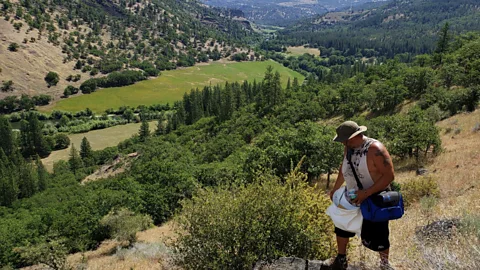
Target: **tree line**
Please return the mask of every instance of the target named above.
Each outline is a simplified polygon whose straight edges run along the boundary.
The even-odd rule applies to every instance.
[[[288,28],[280,32],[277,39],[266,41],[264,47],[278,51],[282,46],[289,45],[297,46],[306,44],[319,49],[323,53],[333,49],[339,51],[341,55],[361,57],[383,56],[388,58],[392,58],[399,54],[406,53],[413,55],[432,53],[436,48],[438,34],[445,22],[450,22],[452,30],[457,34],[479,30],[479,15],[476,11],[478,3],[474,0],[442,0],[438,1],[392,1],[387,3],[382,7],[371,10],[364,10],[355,15],[345,14],[348,18],[345,22],[338,22],[334,25],[318,23],[321,16],[314,18],[310,21]]]

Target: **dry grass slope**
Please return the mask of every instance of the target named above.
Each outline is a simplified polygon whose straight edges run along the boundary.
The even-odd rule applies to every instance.
[[[63,63],[63,57],[66,55],[62,53],[61,48],[47,42],[48,39],[45,35],[38,39],[38,30],[32,30],[27,35],[26,31],[28,27],[24,25],[19,31],[15,30],[11,23],[6,21],[2,18],[0,21],[0,67],[2,71],[0,74],[0,81],[5,81],[12,80],[14,83],[14,92],[7,93],[0,92],[0,98],[4,98],[7,95],[17,95],[26,94],[30,95],[47,94],[59,99],[63,92],[64,88],[70,84],[78,88],[81,83],[89,77],[88,74],[81,74],[83,79],[74,83],[69,83],[65,79],[68,75],[80,73],[79,71],[74,71],[73,69],[75,62]],[[59,83],[55,86],[48,88],[44,78],[49,71],[53,71],[59,74],[60,79]],[[20,45],[18,52],[12,52],[8,50],[8,46],[14,42]],[[26,37],[28,43],[24,44],[23,41]],[[35,38],[35,42],[30,42],[31,38]]]

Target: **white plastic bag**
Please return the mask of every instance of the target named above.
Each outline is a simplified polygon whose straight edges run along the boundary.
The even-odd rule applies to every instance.
[[[343,188],[339,188],[335,193],[333,197],[333,203],[327,208],[326,212],[331,218],[333,222],[336,227],[345,231],[352,232],[360,236],[362,227],[363,219],[360,208],[356,206],[350,204],[345,198],[345,194],[341,195],[347,191]]]

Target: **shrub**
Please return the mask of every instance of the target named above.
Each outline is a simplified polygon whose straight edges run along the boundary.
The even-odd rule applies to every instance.
[[[419,177],[410,179],[406,183],[402,184],[401,189],[404,200],[405,205],[410,205],[415,202],[419,201],[422,197],[429,196],[429,197],[438,198],[440,193],[438,185],[434,178],[430,176]]]
[[[306,184],[306,175],[293,173],[286,179],[286,184],[282,184],[277,180],[268,180],[230,189],[214,188],[199,191],[192,199],[183,202],[183,212],[178,218],[178,231],[180,235],[176,244],[179,255],[178,262],[187,269],[251,269],[254,263],[261,259],[266,260],[289,255],[305,258],[325,259],[331,256],[334,245],[332,241],[333,226],[325,211],[330,202],[327,197]]]
[[[480,238],[480,214],[476,213],[477,214],[467,214],[462,218],[461,223],[460,230],[462,233],[469,234],[474,234],[479,240]]]
[[[13,91],[13,84],[14,84],[12,80],[8,80],[10,81],[4,81],[1,88],[0,87],[1,91],[6,92]]]
[[[119,241],[126,241],[129,245],[136,241],[136,234],[138,231],[142,231],[154,225],[150,216],[144,215],[136,214],[128,209],[123,208],[119,210],[112,210],[105,216],[101,219],[100,224],[105,227],[106,227],[110,238],[114,238]]]
[[[476,132],[480,131],[480,123],[476,123],[474,127],[472,128],[472,132]]]
[[[55,142],[54,150],[59,150],[68,148],[70,144],[70,140],[68,136],[66,134],[60,133],[58,134],[56,134],[54,138]]]
[[[33,96],[32,99],[35,105],[40,106],[44,106],[49,104],[52,99],[52,97],[48,95],[42,94],[41,95]]]
[[[48,266],[52,269],[57,269],[61,270],[68,269],[67,260],[68,249],[65,244],[66,240],[64,239],[43,239],[37,244],[33,244],[26,242],[29,244],[26,246],[13,249],[24,260],[28,263],[35,264],[42,263]]]
[[[16,43],[11,43],[8,48],[9,51],[14,52],[18,51],[19,45]]]
[[[44,79],[47,83],[48,87],[55,86],[59,81],[59,75],[55,72],[50,71],[46,76]]]

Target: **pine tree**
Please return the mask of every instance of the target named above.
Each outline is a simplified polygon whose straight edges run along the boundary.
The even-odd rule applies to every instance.
[[[9,121],[4,117],[5,116],[0,115],[0,149],[3,149],[4,153],[8,156],[10,156],[13,151],[14,145],[14,143],[12,133],[12,128]]]
[[[449,24],[447,21],[445,24],[441,29],[439,39],[437,43],[437,47],[435,51],[434,58],[434,62],[435,60],[436,64],[441,64],[443,59],[443,55],[448,49],[450,39],[449,28]]]
[[[450,37],[449,31],[450,27],[448,22],[446,22],[444,26],[443,26],[441,30],[440,35],[435,52],[440,54],[445,53],[448,49],[448,48]]]
[[[143,120],[141,124],[141,126],[139,132],[139,137],[142,142],[146,141],[147,139],[150,135],[150,131],[148,122],[145,120]]]
[[[94,160],[93,151],[87,138],[85,137],[82,138],[80,149],[80,156],[83,162],[86,167],[90,166],[94,164]]]
[[[230,119],[233,113],[233,106],[232,89],[231,85],[227,82],[224,89],[223,88],[222,96],[220,118],[221,121],[225,121]]]
[[[82,141],[80,144],[80,157],[83,159],[88,158],[93,156],[92,146],[91,148],[90,143],[87,138],[88,137],[83,137]]]
[[[14,201],[17,200],[18,192],[17,177],[17,171],[15,166],[8,158],[0,147],[0,206],[7,206],[7,207],[11,206]]]
[[[298,77],[294,77],[293,83],[292,86],[293,91],[298,91],[299,89],[299,82],[297,78]]]
[[[70,151],[69,160],[70,169],[76,176],[78,172],[79,172],[79,170],[83,168],[83,163],[81,158],[77,150],[74,145],[73,143]]]
[[[167,118],[167,123],[165,131],[166,134],[169,134],[173,129],[173,118],[175,118],[171,115],[170,114]]]
[[[281,82],[280,73],[277,71],[274,76],[273,78],[272,85],[273,99],[272,100],[272,106],[275,106],[281,104],[283,101],[283,91],[281,86]]]
[[[20,123],[20,143],[22,151],[22,154],[25,158],[33,156],[35,153],[35,149],[31,135],[29,124],[29,122],[23,119]]]
[[[21,141],[22,153],[25,158],[31,158],[37,154],[43,158],[48,156],[51,152],[51,148],[42,132],[43,125],[38,119],[36,115],[32,113],[27,116],[28,121],[22,120],[21,125]]]
[[[165,116],[163,111],[162,114],[161,114],[157,124],[157,128],[155,132],[155,133],[157,136],[161,135],[166,134],[166,131]]]
[[[34,195],[38,190],[38,181],[36,172],[33,167],[34,166],[30,163],[25,162],[20,166],[18,167],[19,171],[18,185],[19,187],[19,194],[18,199],[24,198],[28,198]]]
[[[38,191],[40,192],[46,190],[48,186],[48,183],[49,175],[39,157],[38,155],[36,159],[36,163],[38,178]]]

